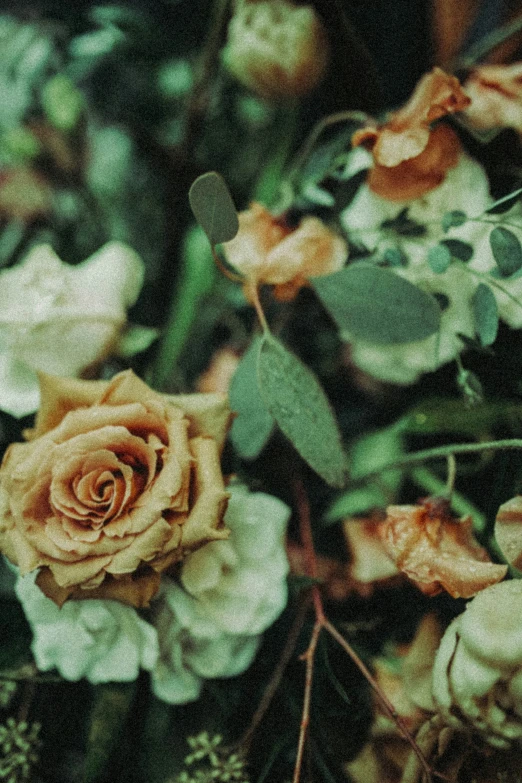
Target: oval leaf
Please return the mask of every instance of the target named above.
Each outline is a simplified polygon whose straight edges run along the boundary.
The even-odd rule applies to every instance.
[[[438,245],[431,247],[428,252],[428,263],[433,272],[437,274],[443,274],[448,268],[450,266],[452,257],[449,249],[446,245],[438,244]]]
[[[451,211],[444,214],[442,220],[442,227],[445,233],[452,227],[457,227],[462,225],[466,222],[467,218],[466,214],[463,211],[457,210]]]
[[[455,239],[443,239],[440,244],[448,249],[452,257],[467,263],[473,257],[473,247],[468,243]]]
[[[489,238],[491,249],[501,277],[508,277],[518,271],[522,266],[522,248],[516,235],[504,227],[498,226],[492,230]]]
[[[189,190],[189,202],[195,217],[207,236],[212,246],[229,241],[235,237],[239,228],[237,212],[228,188],[223,178],[216,172],[207,172],[196,179]]]
[[[496,338],[498,329],[498,309],[495,297],[491,289],[487,285],[480,283],[474,293],[472,303],[476,332],[482,346],[491,345]]]
[[[392,344],[407,343],[423,339],[438,331],[440,323],[441,311],[434,297],[389,270],[362,263],[357,263],[331,275],[313,279],[313,285],[320,299],[341,330],[349,333],[349,337],[364,339],[377,344]]]
[[[267,409],[260,395],[257,374],[257,364],[262,338],[256,336],[241,360],[232,379],[229,395],[231,410],[237,414],[233,422],[230,433],[230,438],[236,450],[242,458],[249,460],[255,459],[266,445],[274,426],[273,418]]]
[[[341,487],[345,484],[346,472],[346,461],[337,424],[329,403],[316,377],[299,359],[272,336],[265,335],[262,340],[258,358],[258,375],[260,392],[267,408],[285,435],[292,443],[303,459],[331,486]]]

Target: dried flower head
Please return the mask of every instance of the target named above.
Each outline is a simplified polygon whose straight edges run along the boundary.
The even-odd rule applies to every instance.
[[[435,68],[429,73],[422,77],[409,101],[399,110],[391,115],[383,126],[363,128],[353,136],[353,146],[363,145],[372,151],[374,163],[369,175],[368,183],[371,190],[388,200],[397,201],[417,198],[441,184],[448,170],[457,164],[461,149],[457,134],[447,125],[434,122],[450,114],[461,111],[469,105],[470,100],[463,91],[457,78],[444,73],[441,69]]]
[[[474,128],[485,130],[496,128],[510,127],[522,134],[522,62],[518,62],[508,65],[483,65],[473,70],[464,85],[464,90],[471,101],[464,114]]]
[[[312,6],[298,6],[287,0],[238,0],[228,31],[228,40],[223,56],[228,70],[244,85],[262,97],[271,101],[298,96],[313,90],[322,79],[328,62],[328,42],[323,28]]]
[[[304,217],[296,229],[291,229],[282,218],[276,218],[261,204],[253,203],[249,209],[239,214],[239,231],[235,238],[223,245],[228,262],[245,277],[248,284],[274,284],[276,297],[283,300],[293,299],[301,287],[307,284],[308,278],[330,274],[342,268],[348,256],[347,244],[342,238],[334,233],[317,217]]]
[[[399,569],[412,579],[423,592],[433,595],[444,589],[454,597],[470,597],[486,587],[499,581],[505,577],[508,567],[491,563],[486,551],[475,542],[472,531],[472,522],[470,517],[458,520],[451,515],[448,502],[435,497],[418,505],[388,506],[386,518],[381,527],[381,535],[385,548]]]

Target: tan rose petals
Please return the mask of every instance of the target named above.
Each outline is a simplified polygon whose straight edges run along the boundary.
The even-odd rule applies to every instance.
[[[435,68],[429,73],[422,77],[409,101],[399,110],[391,115],[387,123],[379,127],[366,127],[354,134],[353,146],[363,145],[372,151],[375,163],[369,174],[368,184],[371,190],[386,199],[398,201],[415,199],[438,186],[444,180],[447,170],[457,164],[460,153],[460,143],[456,133],[447,125],[439,124],[432,128],[431,123],[447,115],[464,110],[471,102],[463,91],[457,78],[444,73],[441,69]]]
[[[270,284],[275,285],[275,295],[282,300],[292,300],[300,288],[307,283],[308,278],[330,274],[343,268],[348,255],[348,249],[344,239],[330,231],[322,221],[314,217],[305,217],[296,229],[291,229],[280,219],[273,216],[261,204],[253,203],[250,209],[239,214],[239,231],[235,238],[223,246],[228,261],[247,281],[246,292],[248,297],[247,285]]]
[[[484,65],[477,68],[471,73],[464,86],[465,92],[471,100],[471,104],[466,110],[465,114],[475,128],[486,130],[494,128],[510,127],[522,134],[522,61],[508,65]]]
[[[486,587],[503,579],[508,567],[491,563],[486,551],[473,540],[471,518],[456,520],[450,515],[447,503],[440,499],[435,499],[416,506],[390,506],[387,510],[387,516],[381,527],[381,535],[385,548],[400,570],[416,583],[423,592],[433,595],[444,589],[454,597],[470,597]]]
[[[208,541],[229,536],[222,520],[227,503],[219,457],[231,416],[225,394],[201,394],[178,397],[157,394],[128,370],[116,376],[109,382],[88,382],[44,376],[42,386],[42,407],[27,444],[13,444],[6,452],[0,472],[0,550],[25,573],[41,567],[37,582],[44,592],[59,604],[71,597],[113,598],[135,605],[145,605],[159,586],[159,573]]]

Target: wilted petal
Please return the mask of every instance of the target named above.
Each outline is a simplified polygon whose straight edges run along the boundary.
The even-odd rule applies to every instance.
[[[381,534],[385,548],[400,570],[413,580],[422,591],[433,595],[444,589],[454,597],[470,597],[486,587],[502,580],[507,572],[507,567],[490,562],[488,555],[473,539],[471,518],[456,520],[450,514],[447,502],[436,499],[417,506],[388,506],[386,520],[382,523]]]

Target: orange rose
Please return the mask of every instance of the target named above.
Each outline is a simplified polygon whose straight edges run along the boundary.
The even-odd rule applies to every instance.
[[[183,557],[185,551],[192,550],[213,539],[228,537],[221,519],[228,503],[218,457],[231,417],[225,395],[205,394],[170,396],[155,393],[129,370],[116,375],[111,381],[84,381],[47,376],[42,376],[42,402],[34,430],[26,432],[29,443],[10,445],[0,469],[0,549],[24,574],[39,568],[37,583],[46,595],[60,605],[69,598],[112,598],[137,606],[146,605],[159,587],[160,573]]]
[[[461,111],[469,105],[470,100],[463,91],[457,78],[444,73],[441,69],[435,68],[420,80],[411,98],[401,109],[390,116],[389,121],[379,127],[367,127],[357,132],[352,139],[353,146],[363,145],[372,151],[375,163],[369,174],[368,184],[371,190],[386,199],[397,201],[416,199],[441,184],[448,170],[456,165],[460,156],[461,146],[457,135],[448,125],[438,124],[432,127],[432,123],[450,114]]]

